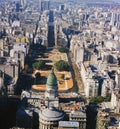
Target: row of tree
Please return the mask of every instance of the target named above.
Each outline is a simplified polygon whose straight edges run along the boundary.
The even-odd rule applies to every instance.
[[[98,104],[99,103],[106,101],[110,101],[111,97],[110,95],[105,96],[107,97],[99,96],[91,97],[90,99],[90,103]]]
[[[59,71],[68,71],[69,70],[69,66],[68,62],[67,62],[63,60],[60,60],[56,62],[55,65],[56,69]],[[46,67],[45,62],[46,64],[45,60],[38,60],[40,61],[35,61],[37,62],[33,63],[32,68],[35,69],[39,70],[45,68]]]

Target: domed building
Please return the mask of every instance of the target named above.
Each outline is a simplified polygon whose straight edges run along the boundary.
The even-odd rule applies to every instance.
[[[48,107],[50,108],[47,108],[41,111],[39,115],[40,126],[39,129],[53,129],[54,127],[58,127],[58,123],[59,121],[64,119],[64,112],[53,107]]]
[[[59,121],[64,119],[64,115],[65,115],[63,111],[58,109],[59,107],[58,91],[58,83],[57,78],[54,72],[54,70],[53,68],[51,72],[48,76],[46,85],[45,98],[45,104],[47,108],[40,111],[39,115],[39,119],[40,125],[39,129],[53,129],[54,127],[58,127],[58,123]]]
[[[59,106],[58,91],[58,81],[56,76],[54,72],[54,69],[52,69],[51,73],[48,75],[47,80],[46,86],[45,97],[45,104],[48,108],[50,106],[58,108]]]

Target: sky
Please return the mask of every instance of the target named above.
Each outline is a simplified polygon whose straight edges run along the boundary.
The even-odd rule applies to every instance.
[[[120,0],[110,0],[112,1],[119,2],[120,4]]]

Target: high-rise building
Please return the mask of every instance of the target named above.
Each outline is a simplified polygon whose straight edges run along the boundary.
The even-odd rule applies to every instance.
[[[66,8],[66,4],[61,4],[60,6],[59,4],[59,9],[60,11],[64,11]]]
[[[27,2],[26,0],[20,0],[20,3],[23,8],[26,6]]]
[[[43,0],[39,0],[39,11],[41,11],[41,1]]]
[[[16,6],[16,12],[19,12],[20,8],[20,5],[17,1]]]
[[[41,7],[41,11],[48,10],[50,10],[50,1],[48,0],[41,0],[40,3]]]
[[[53,47],[55,45],[55,41],[54,30],[54,12],[52,11],[49,12],[49,16],[48,29],[48,47]]]

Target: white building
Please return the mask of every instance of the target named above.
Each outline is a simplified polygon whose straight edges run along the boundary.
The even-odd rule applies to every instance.
[[[114,109],[116,113],[120,113],[120,91],[118,90],[114,90],[113,92],[112,90],[111,101],[111,105],[113,109]]]
[[[85,63],[81,63],[81,75],[84,86],[84,90],[86,97],[92,97],[100,95],[99,94],[99,88],[100,86],[99,81],[100,77],[96,77],[98,76],[96,72],[94,71],[92,71],[92,70],[89,65],[89,64],[86,65]]]

